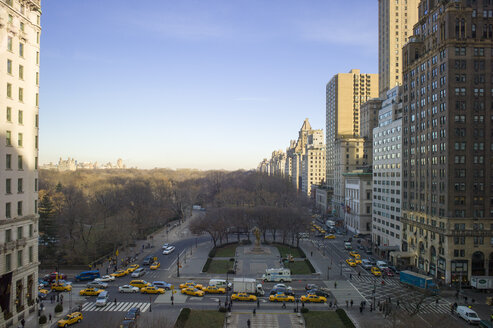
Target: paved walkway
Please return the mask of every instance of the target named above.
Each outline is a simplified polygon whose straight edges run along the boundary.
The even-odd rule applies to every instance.
[[[239,328],[248,327],[247,323],[249,319],[252,328],[287,328],[291,327],[294,328],[305,327],[304,321],[302,315],[297,313],[292,313],[272,311],[266,312],[259,311],[254,316],[252,312],[232,312],[231,316],[227,317],[224,327],[237,327]]]

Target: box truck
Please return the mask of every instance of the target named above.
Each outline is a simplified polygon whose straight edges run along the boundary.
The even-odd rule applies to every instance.
[[[233,283],[233,292],[236,293],[244,293],[253,294],[259,296],[263,296],[265,293],[263,289],[262,285],[263,284],[257,283],[256,279],[250,278],[234,278]]]

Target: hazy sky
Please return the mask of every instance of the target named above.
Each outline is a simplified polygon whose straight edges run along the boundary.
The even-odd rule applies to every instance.
[[[70,156],[82,161],[114,162],[121,157],[127,165],[143,168],[163,167],[178,168],[221,169],[253,168],[276,149],[286,149],[290,139],[295,139],[304,119],[309,118],[313,128],[325,128],[325,85],[334,74],[359,67],[363,72],[377,73],[378,35],[377,0],[319,0],[258,0],[148,0],[144,1],[116,0],[44,0],[43,4],[41,52],[40,154],[41,164]]]

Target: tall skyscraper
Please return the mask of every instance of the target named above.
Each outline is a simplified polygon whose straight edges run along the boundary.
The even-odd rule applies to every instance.
[[[373,204],[372,239],[375,253],[396,263],[396,259],[390,257],[390,251],[397,251],[401,249],[402,226],[401,222],[402,212],[401,208],[402,168],[402,95],[398,92],[403,87],[395,87],[388,91],[381,108],[378,112],[378,126],[373,129],[373,193],[374,197]]]
[[[0,51],[0,89],[0,110],[2,114],[0,120],[1,148],[0,169],[1,173],[0,190],[1,199],[0,216],[0,285],[2,289],[0,293],[0,306],[3,313],[0,317],[0,327],[15,326],[23,318],[36,309],[38,269],[38,223],[37,204],[38,176],[37,171],[38,157],[39,60],[41,27],[40,22],[41,9],[39,0],[2,0],[0,4],[0,36],[2,51]]]
[[[417,11],[419,0],[379,0],[379,87],[380,97],[384,98],[388,90],[402,83],[402,56],[401,51],[404,44],[407,43],[408,39],[412,34],[413,25],[417,22],[418,16]]]
[[[302,184],[301,189],[307,196],[311,195],[313,186],[325,183],[325,175],[326,171],[325,169],[326,161],[325,159],[326,151],[323,138],[323,130],[313,130],[308,136],[305,152],[302,158]]]
[[[344,190],[343,174],[353,169],[346,166],[346,153],[340,154],[340,147],[347,144],[355,145],[356,149],[350,153],[358,156],[357,163],[355,158],[350,158],[351,164],[359,165],[363,163],[363,159],[359,157],[363,152],[363,142],[359,140],[352,140],[360,135],[360,106],[370,99],[378,96],[378,74],[361,74],[359,69],[354,69],[347,73],[340,73],[335,75],[329,82],[326,87],[326,146],[327,150],[326,157],[326,176],[328,187],[334,189],[334,196],[332,201],[334,209],[338,211],[341,202],[344,198]],[[336,142],[338,138],[346,139],[336,147]],[[336,186],[340,186],[340,194],[335,193]],[[344,160],[341,164],[339,155],[343,156]],[[336,176],[336,166],[340,166]],[[361,146],[361,152],[357,147]]]
[[[493,198],[492,165],[493,143],[491,138],[492,122],[492,91],[493,5],[491,1],[456,0],[452,1],[422,0],[419,6],[419,22],[414,27],[414,34],[403,50],[404,61],[403,90],[403,250],[409,252],[411,263],[421,270],[447,282],[470,279],[471,275],[493,275]]]

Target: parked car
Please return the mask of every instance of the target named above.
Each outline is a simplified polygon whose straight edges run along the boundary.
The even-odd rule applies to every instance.
[[[292,290],[292,287],[288,286],[284,284],[278,284],[274,285],[273,289],[280,288],[284,288],[288,290]]]
[[[172,284],[167,283],[163,281],[155,281],[151,283],[153,284],[152,285],[159,288],[162,288],[166,290],[170,290],[173,286]]]
[[[124,285],[119,287],[119,292],[122,293],[138,293],[140,290],[140,288],[128,285]]]
[[[38,279],[38,286],[43,287],[48,287],[50,284],[51,283],[47,281],[42,279]]]
[[[96,278],[95,281],[98,282],[108,282],[116,280],[114,279],[116,278],[110,275],[105,275],[100,278]]]
[[[149,256],[148,256],[144,259],[143,264],[144,266],[148,266],[152,264],[154,262],[153,257]]]
[[[132,271],[131,277],[137,278],[142,276],[146,274],[145,268],[141,268],[143,267],[136,269],[133,273]]]
[[[387,276],[392,277],[394,276],[394,272],[389,268],[387,267],[383,269],[382,270],[382,274]]]
[[[376,265],[380,270],[386,269],[384,268],[387,268],[387,263],[384,261],[378,261],[377,260]]]
[[[176,247],[171,245],[167,247],[163,249],[163,250],[162,254],[164,255],[168,255],[172,253],[175,249],[175,248]]]
[[[274,295],[279,293],[284,294],[291,296],[295,296],[294,292],[292,290],[284,288],[275,288],[271,290],[270,295]]]
[[[86,284],[87,289],[88,288],[97,288],[104,289],[108,287],[108,283],[99,281],[93,281]]]
[[[124,320],[136,320],[137,318],[140,314],[140,309],[136,307],[132,308],[125,314]]]
[[[321,296],[327,298],[331,297],[330,296],[330,294],[326,291],[318,289],[312,289],[314,290],[309,290],[307,291],[307,295],[314,295]]]
[[[394,266],[390,265],[387,267],[392,270],[395,274],[399,274],[399,270]]]
[[[371,261],[367,259],[363,259],[361,265],[364,269],[369,270],[371,269],[373,265],[372,265]]]
[[[319,287],[315,284],[307,284],[306,283],[305,288],[306,291],[311,290],[317,289]]]
[[[479,324],[481,320],[475,311],[466,306],[458,306],[456,310],[456,314],[461,318],[467,322],[469,324]]]
[[[43,280],[48,281],[46,282],[53,283],[57,278],[58,275],[58,279],[62,279],[65,280],[67,279],[67,275],[62,273],[55,272],[51,272],[53,273],[44,276]]]

